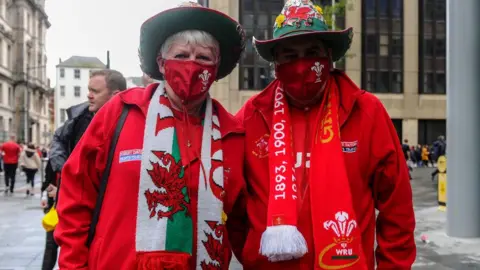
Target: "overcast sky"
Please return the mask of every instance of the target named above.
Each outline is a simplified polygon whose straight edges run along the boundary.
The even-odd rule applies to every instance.
[[[53,86],[55,86],[56,71],[55,67],[60,59],[65,60],[73,55],[88,56],[96,56],[106,64],[106,51],[110,49],[111,68],[119,70],[126,76],[138,76],[142,74],[139,67],[138,50],[140,26],[146,19],[167,8],[173,7],[184,1],[177,0],[58,0],[46,0],[46,12],[52,25],[48,30],[46,43],[48,62],[48,68],[47,72]]]

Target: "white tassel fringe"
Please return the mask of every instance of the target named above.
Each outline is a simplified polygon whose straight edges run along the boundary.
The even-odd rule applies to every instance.
[[[272,262],[291,260],[299,258],[306,254],[308,250],[305,238],[303,236],[298,230],[296,226],[286,225],[282,225],[276,226],[267,227],[261,238],[259,253],[267,257]]]

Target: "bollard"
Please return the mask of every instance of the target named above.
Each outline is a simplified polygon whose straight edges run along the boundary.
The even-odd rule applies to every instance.
[[[440,156],[438,159],[437,163],[438,177],[438,202],[439,208],[437,208],[441,211],[446,211],[447,199],[447,176],[446,172],[447,166],[447,160],[445,156]]]

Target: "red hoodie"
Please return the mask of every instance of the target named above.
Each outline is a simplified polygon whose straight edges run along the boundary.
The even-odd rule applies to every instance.
[[[9,141],[4,143],[1,147],[1,151],[5,152],[4,153],[3,160],[4,164],[17,164],[19,159],[20,154],[22,150],[22,148],[18,144],[13,141]]]
[[[385,109],[379,100],[373,95],[360,89],[343,73],[335,72],[331,74],[336,77],[339,85],[340,97],[339,119],[341,127],[341,137],[344,157],[357,219],[361,233],[363,249],[369,269],[374,269],[376,257],[378,269],[410,269],[416,257],[416,248],[414,238],[415,221],[411,189],[406,164],[396,131]],[[259,254],[260,238],[266,227],[269,187],[268,152],[267,145],[272,118],[273,102],[273,91],[263,91],[248,101],[237,115],[246,129],[245,139],[246,177],[249,195],[247,201],[249,228],[241,259],[245,269],[300,269],[311,270],[318,263],[313,254],[313,234],[311,224],[309,191],[305,196],[303,206],[299,213],[298,228],[306,239],[309,252],[300,259],[275,263],[269,262],[266,257]],[[307,127],[294,120],[302,117],[302,111],[292,110],[292,119],[296,165],[296,174],[301,179],[308,179],[309,156],[308,132],[302,132]],[[374,247],[375,237],[378,245],[374,256]],[[380,212],[375,219],[375,208]]]

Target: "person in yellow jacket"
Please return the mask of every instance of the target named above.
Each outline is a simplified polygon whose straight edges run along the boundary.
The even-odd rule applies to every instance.
[[[428,150],[428,146],[426,145],[425,144],[422,148],[421,156],[423,163],[425,167],[428,167],[429,159],[429,154],[430,154]]]

